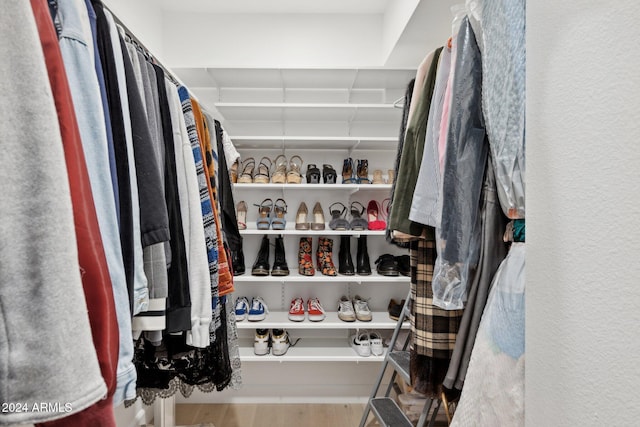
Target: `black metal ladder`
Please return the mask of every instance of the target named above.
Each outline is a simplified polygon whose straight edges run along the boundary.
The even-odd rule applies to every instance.
[[[408,347],[410,339],[409,334],[400,352],[394,348],[400,332],[405,316],[409,317],[411,293],[407,297],[395,328],[379,375],[366,406],[359,426],[364,427],[371,411],[383,427],[413,427],[412,423],[396,403],[390,396],[397,375],[403,378],[406,383],[410,385],[410,354]],[[434,406],[428,427],[434,426],[441,403],[440,399],[427,398],[416,427],[425,427],[429,413]],[[377,396],[386,371],[389,366],[394,370],[384,396]]]

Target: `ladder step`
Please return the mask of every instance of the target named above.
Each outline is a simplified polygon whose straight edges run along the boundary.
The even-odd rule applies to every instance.
[[[413,425],[398,406],[394,400],[385,396],[384,398],[377,398],[371,399],[370,404],[372,411],[383,427],[413,427]]]
[[[402,377],[407,384],[411,384],[410,377],[410,355],[409,351],[393,351],[388,354],[388,359],[389,363],[393,366],[394,370]]]

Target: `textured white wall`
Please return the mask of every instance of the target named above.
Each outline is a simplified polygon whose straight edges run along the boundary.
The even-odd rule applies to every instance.
[[[526,425],[532,427],[547,426],[637,426],[640,421],[640,244],[640,51],[637,44],[640,39],[640,4],[635,0],[596,2],[544,0],[527,4],[527,226]]]

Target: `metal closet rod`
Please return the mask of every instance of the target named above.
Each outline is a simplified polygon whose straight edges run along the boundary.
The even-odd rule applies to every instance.
[[[147,56],[151,59],[153,63],[161,67],[165,73],[171,79],[174,84],[181,85],[188,89],[188,87],[167,67],[158,60],[151,52],[134,34],[112,10],[107,5],[103,3],[103,7],[109,11],[113,17],[116,24],[124,30],[126,36],[130,38],[133,43]],[[189,95],[199,102],[196,96],[189,90]]]

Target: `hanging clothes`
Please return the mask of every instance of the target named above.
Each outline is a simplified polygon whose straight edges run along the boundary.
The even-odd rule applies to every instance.
[[[465,17],[462,22],[457,37],[455,67],[452,89],[450,118],[442,188],[442,216],[441,227],[438,231],[438,255],[434,275],[434,304],[446,309],[460,309],[464,307],[470,276],[470,270],[476,268],[480,246],[480,199],[488,152],[488,143],[485,132],[482,111],[482,69],[481,56],[469,20]]]
[[[399,240],[398,233],[402,233],[402,238],[420,237],[428,239],[434,239],[433,228],[426,228],[422,225],[409,220],[409,213],[422,158],[426,131],[426,124],[434,88],[437,65],[442,46],[428,55],[421,67],[427,69],[424,85],[419,98],[412,97],[412,104],[416,103],[415,110],[412,115],[410,108],[407,130],[398,172],[396,179],[398,187],[404,190],[394,195],[388,220],[389,224],[389,229],[393,230],[394,239]]]
[[[436,254],[434,241],[419,240],[410,242],[411,288],[411,327],[412,345],[410,355],[410,365],[411,383],[416,391],[432,397],[439,397],[441,392],[441,386],[447,372],[451,355],[454,348],[457,334],[463,310],[444,310],[433,305],[433,295],[431,283]]]
[[[83,172],[71,162],[72,174],[67,171],[61,131],[40,37],[30,2],[6,2],[0,15],[0,85],[3,97],[0,103],[2,152],[0,159],[0,179],[4,186],[0,200],[0,233],[2,240],[0,247],[0,301],[2,306],[0,346],[3,362],[0,366],[0,401],[17,404],[15,408],[0,412],[0,424],[27,424],[51,420],[71,415],[92,406],[108,394],[92,339],[92,333],[85,298],[91,298],[90,307],[98,301],[108,303],[98,317],[104,315],[106,337],[113,337],[113,319],[109,322],[109,289],[102,293],[108,285],[104,260],[96,250],[96,260],[81,257],[83,264],[91,268],[91,276],[97,280],[95,292],[84,295],[79,262],[78,246],[91,245],[99,236],[97,228],[91,226],[91,211],[78,200],[78,196],[87,192],[86,181],[73,182],[70,190],[70,179]],[[89,228],[81,236],[94,237],[91,241],[78,242],[74,228],[75,215],[84,212],[88,216],[77,218],[75,225],[81,226],[86,217]],[[71,122],[65,121],[64,135],[69,147],[68,159],[74,158],[72,139],[74,130],[65,126]],[[113,387],[113,364],[114,360],[101,358],[109,384]],[[62,408],[40,408],[40,402],[63,402]],[[76,138],[75,159],[80,154]],[[62,108],[63,97],[59,96],[57,105]],[[70,412],[66,412],[65,403],[70,405]],[[105,343],[101,350],[114,343]]]
[[[135,392],[136,371],[132,363],[133,348],[131,332],[131,315],[121,247],[112,185],[110,178],[108,145],[98,82],[88,46],[92,46],[91,39],[82,39],[83,26],[89,27],[88,16],[83,2],[72,0],[58,0],[58,14],[61,27],[59,42],[69,82],[86,160],[101,233],[113,288],[119,328],[120,352],[118,366],[118,387],[114,396],[114,404],[119,404],[126,398],[132,397]]]
[[[403,110],[396,156],[394,167],[394,175],[397,177],[403,150],[410,106],[412,101],[412,96],[415,86],[415,79],[412,79],[409,83],[405,91],[405,94],[403,102]],[[392,231],[389,227],[390,222],[388,220],[385,232],[385,237],[387,242],[396,244],[398,246],[404,248],[408,248],[408,242],[400,242],[393,239]],[[393,207],[393,202],[397,180],[394,180],[391,188],[390,195],[389,212]]]

